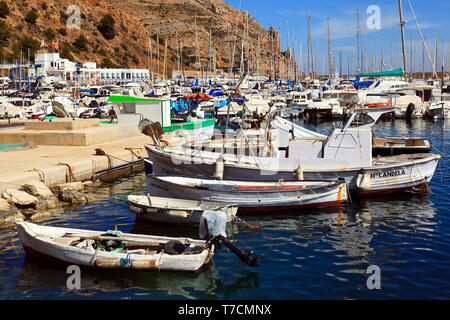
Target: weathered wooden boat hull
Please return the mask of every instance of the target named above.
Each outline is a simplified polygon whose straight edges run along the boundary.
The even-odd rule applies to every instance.
[[[154,201],[156,197],[151,197],[152,201],[152,205],[150,205],[147,196],[141,196],[129,195],[127,200],[130,210],[136,214],[136,217],[149,222],[155,223],[186,226],[198,227],[200,223],[201,217],[205,210],[219,210],[225,212],[227,215],[227,224],[233,221],[237,212],[237,207],[228,206],[228,204],[210,203],[196,203],[192,205],[187,204],[183,208],[182,205],[171,205],[168,202],[167,206],[155,206]],[[195,201],[187,201],[191,203]]]
[[[184,199],[192,199],[202,201],[210,201],[227,203],[235,205],[239,207],[239,211],[257,211],[288,210],[309,207],[324,207],[337,206],[343,203],[347,202],[347,191],[345,182],[340,181],[330,182],[325,182],[321,181],[315,182],[297,181],[295,183],[281,183],[277,186],[272,186],[276,183],[249,182],[245,185],[238,182],[235,186],[233,181],[220,181],[209,179],[213,185],[203,184],[206,179],[202,179],[197,183],[194,178],[188,178],[193,183],[186,184],[178,183],[168,180],[163,176],[147,175],[147,187],[150,194],[169,194]]]
[[[438,163],[440,156],[435,154],[409,154],[397,156],[385,157],[374,159],[373,165],[369,167],[323,169],[319,167],[315,168],[304,168],[303,173],[304,180],[335,180],[339,178],[345,179],[350,190],[364,195],[384,193],[391,193],[410,190],[423,184],[431,181]],[[216,161],[220,154],[216,158],[180,156],[158,151],[146,145],[148,157],[153,163],[153,170],[156,175],[166,174],[177,175],[189,175],[201,177],[211,177],[215,175]],[[225,161],[223,180],[240,180],[244,178],[249,181],[277,181],[281,179],[288,181],[296,181],[296,167],[279,169],[275,168],[259,168],[254,164],[250,164]],[[371,180],[370,188],[361,193],[357,185],[358,176],[363,169],[370,176]]]
[[[91,246],[82,248],[64,243],[72,240],[72,237],[62,237],[68,233],[78,236],[97,237],[104,233],[103,232],[53,227],[41,226],[27,222],[17,221],[17,228],[25,253],[68,265],[76,265],[83,268],[117,270],[158,271],[198,272],[211,261],[214,249],[205,248],[205,242],[197,240],[139,235],[125,234],[120,235],[125,239],[132,239],[136,242],[146,242],[150,241],[167,242],[171,240],[185,241],[187,243],[200,246],[204,248],[199,254],[190,254],[170,255],[163,252],[155,254],[143,254],[107,252],[96,250]]]

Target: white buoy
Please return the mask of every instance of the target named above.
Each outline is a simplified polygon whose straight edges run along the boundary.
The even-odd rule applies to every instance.
[[[370,190],[371,186],[371,179],[370,174],[368,174],[364,171],[362,171],[357,177],[356,184],[357,188],[361,190],[366,191]]]
[[[296,179],[299,180],[303,180],[304,178],[303,172],[303,168],[302,168],[301,164],[299,164],[296,170]]]
[[[217,179],[223,180],[224,170],[224,160],[222,155],[220,155],[216,162],[215,169],[215,173],[214,177]]]

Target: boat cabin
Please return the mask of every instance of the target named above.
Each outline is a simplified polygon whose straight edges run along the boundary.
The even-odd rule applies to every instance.
[[[112,96],[107,100],[113,104],[113,108],[116,113],[118,122],[120,124],[138,124],[141,119],[148,119],[154,122],[159,122],[163,128],[171,126],[171,113],[170,100],[160,99],[139,98],[130,96]]]
[[[297,159],[308,166],[314,166],[313,161],[320,159],[322,165],[336,165],[336,161],[341,161],[345,166],[354,167],[367,167],[372,165],[372,146],[373,140],[372,131],[372,127],[384,113],[394,112],[394,108],[378,108],[374,109],[356,109],[343,128],[336,128],[332,130],[328,136],[315,133],[292,123],[285,123],[280,126],[278,124],[277,140],[278,149],[279,151],[277,155],[278,159]]]

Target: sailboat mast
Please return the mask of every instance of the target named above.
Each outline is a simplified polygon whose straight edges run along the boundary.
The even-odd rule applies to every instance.
[[[314,65],[314,56],[312,40],[311,31],[311,18],[309,14],[309,7],[308,9],[308,33],[310,49],[311,65],[311,76],[313,80],[314,78],[314,72],[315,74]]]
[[[402,54],[403,64],[404,76],[406,80],[407,78],[407,69],[406,54],[405,41],[404,26],[406,23],[405,19],[404,21],[403,18],[403,13],[402,4],[401,0],[398,0],[399,8],[399,14],[401,30],[402,44]]]
[[[246,58],[247,62],[247,74],[249,74],[250,68],[250,55],[249,38],[249,14],[247,9],[246,14],[246,38],[247,54]]]
[[[152,44],[151,37],[149,37],[149,49],[150,59],[151,75],[151,81],[155,80],[154,79],[153,61],[152,48]]]
[[[331,46],[331,42],[330,23],[330,18],[327,18],[328,30],[328,70],[329,77],[330,79],[332,78],[333,70],[332,53]]]
[[[290,50],[290,42],[289,33],[288,20],[286,20],[286,24],[287,40],[287,52],[288,56],[287,67],[287,76],[286,74],[287,79],[289,79],[290,63],[290,59],[291,55]]]
[[[209,36],[208,53],[207,59],[206,72],[205,85],[207,85],[208,79],[208,73],[210,66],[209,67],[210,62],[211,46],[211,30],[210,28]]]
[[[157,62],[158,65],[157,72],[158,77],[160,74],[160,51],[159,38],[159,34],[157,34]]]
[[[199,78],[200,74],[201,65],[200,58],[199,49],[198,34],[197,29],[196,18],[194,21],[195,37],[196,49],[197,67],[197,75]]]
[[[437,31],[436,29],[435,36],[435,40],[434,55],[434,62],[433,60],[434,69],[437,70],[436,68],[437,54]],[[437,75],[436,78],[437,80]]]
[[[311,50],[310,49],[311,45],[310,32],[309,15],[309,8],[307,8],[307,48],[308,56],[307,54],[308,60],[308,73],[310,76],[311,78],[311,58],[310,54]]]
[[[420,27],[416,16],[410,0],[408,0],[411,11],[413,15],[418,29],[422,39],[423,46],[425,49],[427,53],[428,58],[433,69],[433,73],[436,78],[437,78],[437,75],[435,65],[432,60],[431,57],[431,56],[424,38]]]
[[[425,81],[425,46],[421,47],[423,48],[422,53],[422,77]]]
[[[167,36],[165,39],[165,45],[164,60],[164,70],[163,79],[165,82],[166,78],[166,65],[167,49]]]
[[[360,36],[360,28],[359,9],[359,0],[357,0],[357,74],[360,74],[361,72],[361,56],[360,47],[361,41]]]

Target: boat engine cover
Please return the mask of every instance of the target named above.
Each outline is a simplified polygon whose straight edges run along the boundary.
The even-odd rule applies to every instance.
[[[213,236],[213,237],[221,235],[224,237],[227,237],[226,233],[227,213],[220,211],[215,211],[205,210],[202,215],[200,222],[199,233],[201,239],[205,239],[209,236]]]

